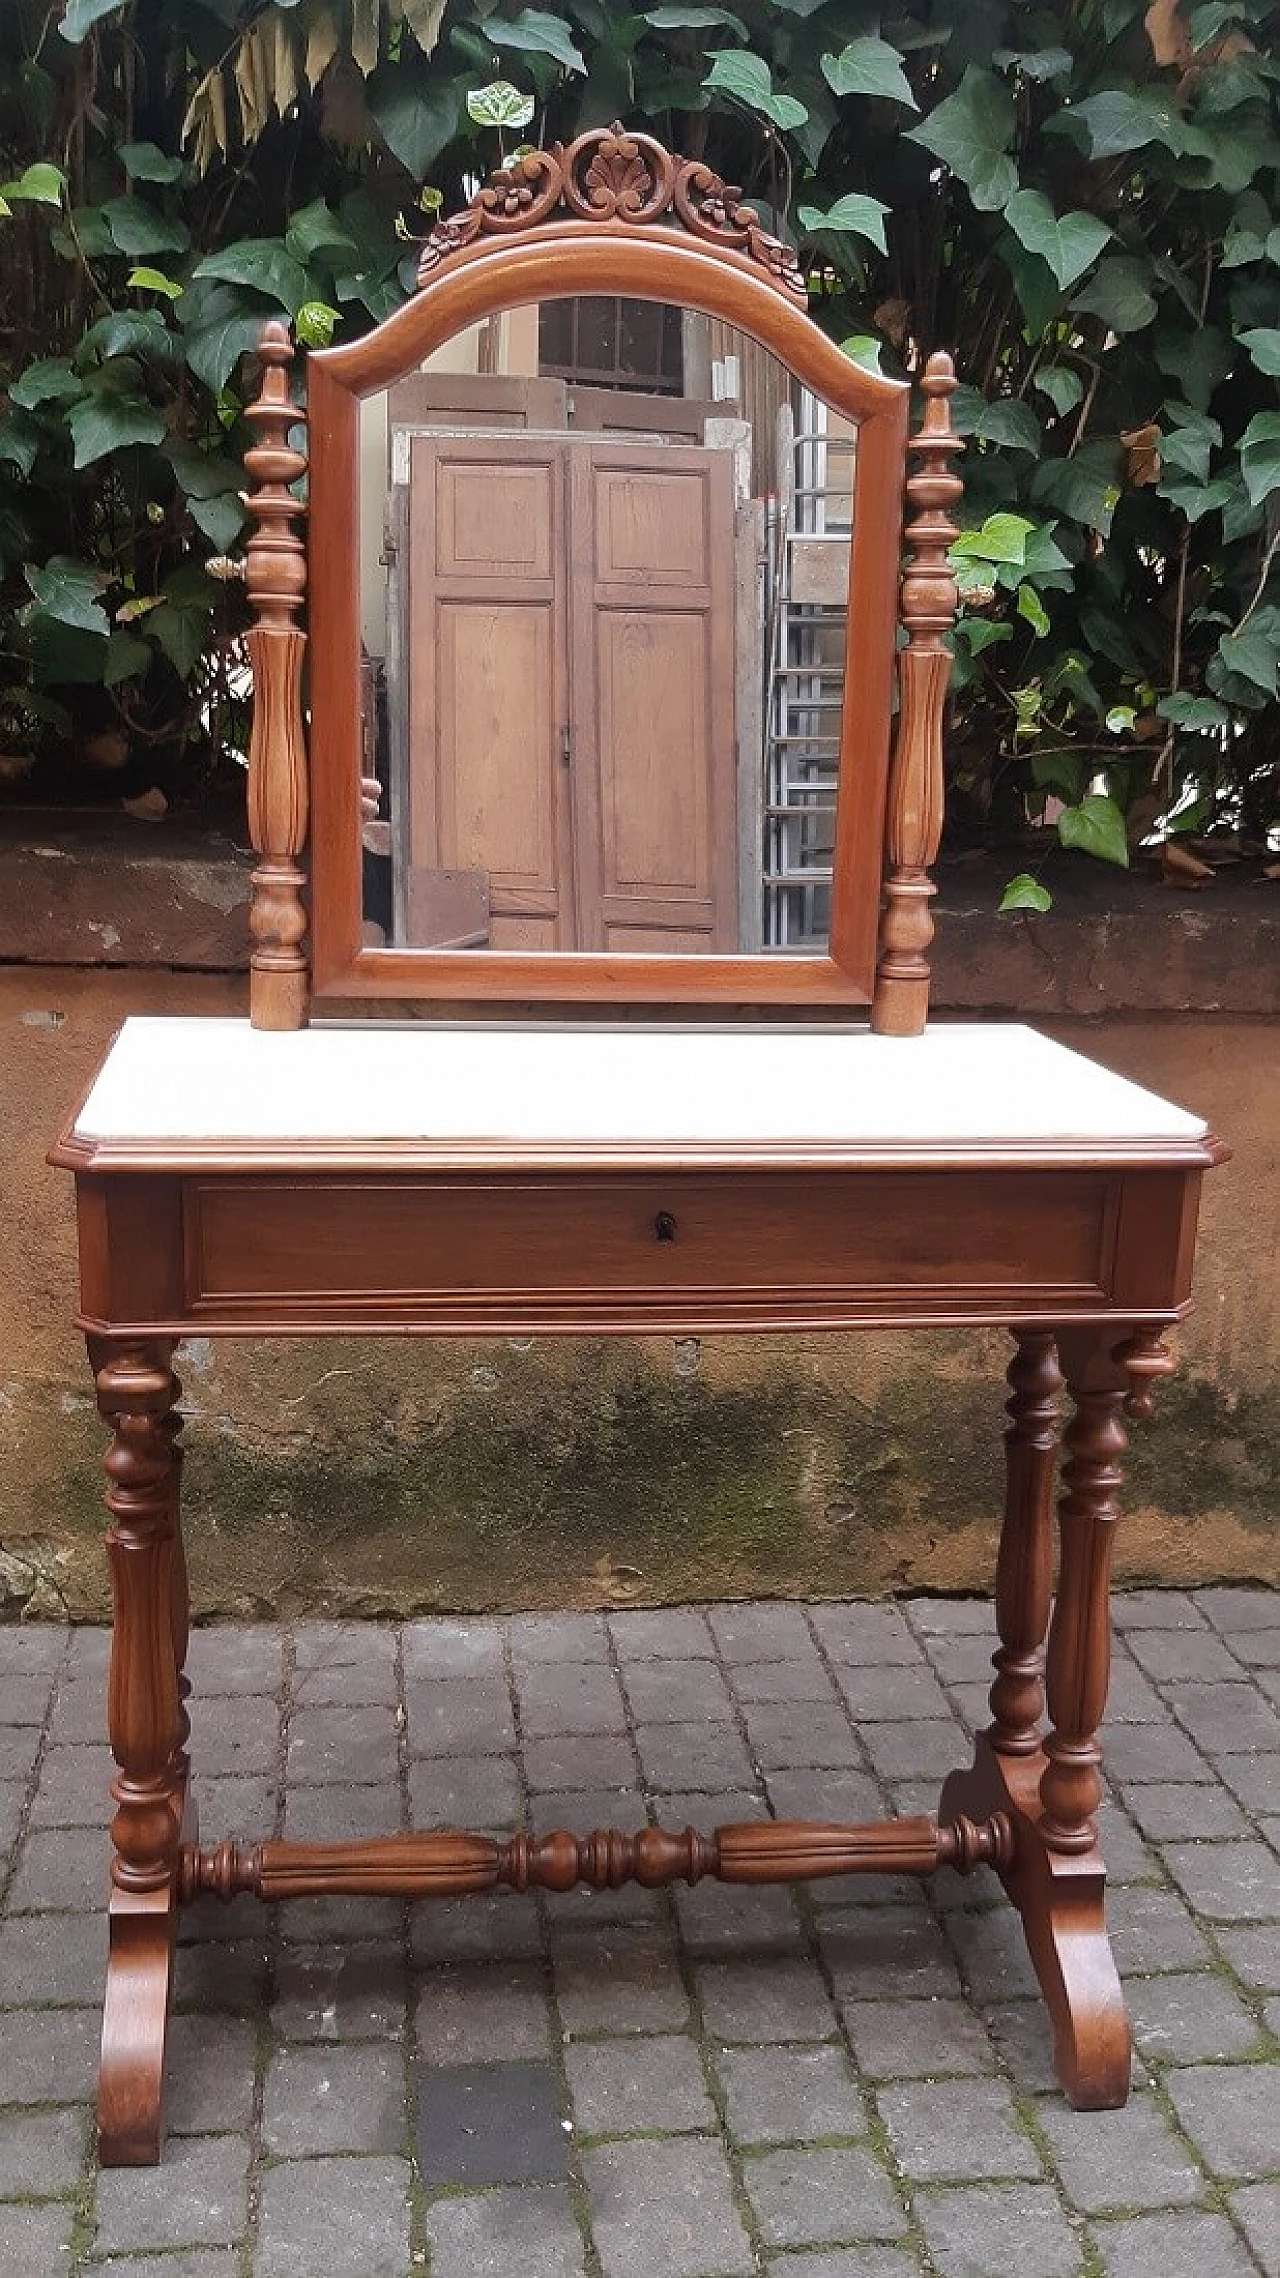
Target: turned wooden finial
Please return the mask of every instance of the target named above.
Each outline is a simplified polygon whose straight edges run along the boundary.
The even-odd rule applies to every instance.
[[[962,495],[963,484],[947,463],[964,445],[951,431],[949,400],[957,385],[951,356],[940,350],[929,357],[922,382],[924,417],[908,448],[920,466],[906,479],[906,497],[914,515],[905,532],[909,555],[902,582],[901,612],[909,642],[899,661],[899,721],[890,778],[886,830],[886,874],[871,1025],[878,1034],[911,1035],[922,1033],[927,1019],[929,984],[928,950],[934,933],[929,904],[936,890],[928,873],[938,849],[943,817],[942,721],[951,660],[944,638],[954,624],[959,592],[947,555],[959,532],[948,513]]]
[[[1155,1325],[1137,1329],[1130,1339],[1119,1348],[1118,1357],[1125,1367],[1130,1382],[1124,1404],[1125,1412],[1131,1419],[1147,1419],[1153,1411],[1153,1393],[1156,1382],[1173,1374],[1176,1368],[1175,1358],[1163,1342],[1161,1329]]]
[[[251,1021],[259,1029],[293,1029],[307,1024],[308,966],[303,946],[307,923],[302,897],[304,879],[296,859],[306,843],[308,797],[300,680],[306,639],[296,620],[306,591],[306,554],[296,526],[306,510],[291,488],[306,470],[306,458],[288,439],[304,416],[290,398],[289,378],[295,352],[286,326],[277,319],[265,323],[258,348],[263,371],[260,396],[245,411],[259,438],[244,456],[253,487],[244,501],[256,525],[246,547],[245,584],[257,620],[246,638],[255,685],[249,762],[248,815],[252,843],[260,858],[251,880]]]

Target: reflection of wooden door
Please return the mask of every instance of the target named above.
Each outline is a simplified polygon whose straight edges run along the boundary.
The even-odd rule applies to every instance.
[[[492,947],[724,950],[736,946],[732,485],[729,453],[566,440],[413,436],[409,503],[408,594],[410,868],[417,873],[480,871],[487,880]]]

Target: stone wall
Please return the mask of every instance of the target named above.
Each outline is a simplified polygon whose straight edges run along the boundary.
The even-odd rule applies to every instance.
[[[205,1614],[622,1604],[752,1594],[828,1594],[984,1587],[992,1572],[1005,1341],[940,1333],[910,1337],[195,1342],[185,1353],[188,1528],[196,1603]],[[1272,1018],[1279,981],[1267,886],[1231,924],[1209,902],[1154,895],[1121,912],[1083,902],[1044,921],[996,920],[991,878],[949,880],[940,995],[948,1005],[1017,1015],[1207,1116],[1234,1148],[1232,1163],[1207,1179],[1195,1314],[1179,1338],[1181,1370],[1136,1438],[1118,1568],[1127,1580],[1279,1579],[1276,1474],[1280,1429],[1279,1181],[1280,1067]],[[8,1172],[0,1232],[0,1612],[102,1613],[100,1429],[77,1336],[71,1182],[42,1161],[126,1013],[239,1013],[245,984],[235,972],[243,864],[203,847],[176,861],[136,827],[105,854],[62,838],[0,842],[0,1147]],[[1101,999],[1123,1008],[1086,1019]]]

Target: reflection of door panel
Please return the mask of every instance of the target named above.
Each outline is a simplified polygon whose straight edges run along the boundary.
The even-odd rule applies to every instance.
[[[606,443],[414,436],[409,517],[408,593],[410,862],[417,868],[489,873],[492,946],[674,951],[736,946],[733,501],[730,454]]]
[[[446,373],[417,373],[399,381],[389,390],[388,407],[391,426],[459,427],[478,424],[489,428],[532,429],[563,429],[568,421],[566,384],[563,380]]]

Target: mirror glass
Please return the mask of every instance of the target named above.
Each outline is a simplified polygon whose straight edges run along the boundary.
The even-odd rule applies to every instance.
[[[361,402],[359,550],[365,795],[362,856],[365,942],[421,949],[565,950],[636,954],[822,953],[827,950],[856,430],[751,338],[717,319],[662,303],[581,296],[503,312],[459,335],[417,372]]]

